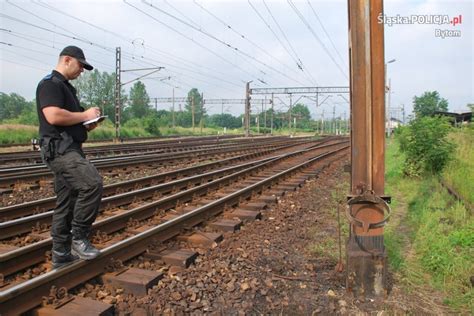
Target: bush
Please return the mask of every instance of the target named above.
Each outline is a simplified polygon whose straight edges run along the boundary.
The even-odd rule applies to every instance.
[[[150,116],[146,117],[143,123],[146,131],[151,134],[155,136],[161,136],[160,127],[160,119],[156,116]]]
[[[412,176],[419,176],[424,172],[429,172],[435,174],[439,174],[443,169],[451,157],[452,153],[456,146],[449,142],[447,136],[451,128],[446,119],[439,117],[423,117],[415,120],[405,129],[402,129],[399,134],[400,148],[406,155],[404,170],[407,175]]]

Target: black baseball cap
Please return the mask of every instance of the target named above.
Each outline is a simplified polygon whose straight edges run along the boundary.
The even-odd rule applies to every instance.
[[[89,70],[93,70],[93,66],[88,63],[85,58],[83,51],[79,47],[75,46],[67,46],[61,51],[60,56],[68,56],[76,58],[83,66],[85,69]]]

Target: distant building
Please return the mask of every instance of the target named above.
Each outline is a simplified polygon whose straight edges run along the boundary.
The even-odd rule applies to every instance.
[[[454,125],[464,123],[468,123],[472,121],[472,112],[457,113],[451,112],[436,111],[435,113],[434,111],[434,115],[438,115],[445,116],[451,118],[451,124]]]
[[[403,125],[403,122],[400,120],[392,117],[389,121],[386,121],[385,126],[386,130],[392,130],[392,131],[398,127]]]

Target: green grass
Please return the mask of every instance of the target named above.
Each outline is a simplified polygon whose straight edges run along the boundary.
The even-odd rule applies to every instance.
[[[393,196],[392,213],[392,221],[386,226],[385,241],[391,266],[407,284],[426,284],[444,293],[446,304],[460,311],[474,311],[474,291],[470,283],[470,277],[474,275],[474,221],[472,216],[463,205],[457,202],[440,184],[436,176],[426,176],[421,179],[412,179],[404,177],[402,170],[404,156],[399,152],[397,141],[393,141],[387,145],[386,158],[386,192]],[[472,177],[472,169],[467,168],[462,179]],[[472,155],[470,161],[474,159],[472,152],[466,156]],[[461,187],[470,185],[461,183]]]
[[[29,144],[32,138],[38,138],[38,126],[11,124],[2,124],[0,127],[0,144]],[[112,140],[115,136],[115,129],[113,126],[106,125],[98,127],[89,133],[88,139],[93,140]],[[123,138],[147,137],[152,135],[144,130],[143,128],[121,128],[121,134]]]
[[[30,143],[31,139],[38,138],[38,127],[34,126],[27,125],[13,124],[0,124],[0,144],[11,144],[26,143]]]
[[[0,144],[29,144],[32,138],[38,138],[38,127],[32,125],[10,124],[0,124]],[[195,127],[194,132],[192,128],[177,127],[173,128],[165,127],[160,128],[161,136],[189,136],[212,135],[224,135],[224,128],[216,128],[206,127],[201,130],[199,126]],[[115,128],[111,122],[105,122],[89,133],[88,139],[93,140],[110,140],[115,138]],[[121,137],[126,139],[142,137],[150,137],[155,136],[147,132],[142,126],[122,126],[120,130],[121,132]],[[239,128],[237,129],[227,129],[225,133],[227,135],[243,134],[244,133],[243,129]],[[274,135],[288,135],[288,130],[274,130]],[[314,135],[314,133],[305,133],[299,130],[296,135]],[[252,132],[251,135],[259,135],[255,132]]]
[[[442,177],[445,182],[450,186],[465,200],[472,205],[474,205],[474,128],[465,128],[449,134],[450,139],[454,141],[457,145],[455,157],[447,166],[443,172]]]

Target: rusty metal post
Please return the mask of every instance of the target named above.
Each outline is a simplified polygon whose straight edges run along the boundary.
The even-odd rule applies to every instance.
[[[384,199],[384,153],[385,146],[384,129],[385,112],[384,87],[384,35],[383,24],[378,23],[377,17],[383,13],[383,0],[348,0],[349,18],[349,36],[351,111],[351,159],[352,163],[351,184],[351,193],[347,215],[351,224],[350,235],[347,246],[347,276],[346,280],[347,290],[359,298],[370,298],[379,299],[385,297],[387,290],[386,272],[387,268],[387,259],[383,236],[383,226],[386,220],[385,213],[390,213],[390,209]]]

